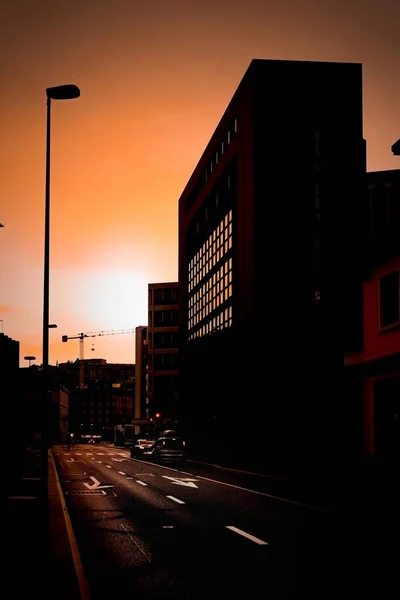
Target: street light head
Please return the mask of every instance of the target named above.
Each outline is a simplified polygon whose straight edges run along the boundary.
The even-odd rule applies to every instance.
[[[47,97],[56,100],[66,100],[78,98],[80,95],[80,89],[76,85],[72,84],[63,85],[49,88],[46,88],[46,93]]]

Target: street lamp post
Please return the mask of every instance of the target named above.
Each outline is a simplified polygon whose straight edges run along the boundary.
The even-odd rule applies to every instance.
[[[80,97],[80,89],[75,85],[69,84],[46,89],[47,103],[46,153],[45,202],[44,263],[44,285],[43,308],[43,340],[42,344],[43,382],[43,395],[42,440],[42,457],[43,467],[42,471],[43,483],[43,496],[44,504],[47,504],[48,494],[48,476],[47,472],[48,466],[49,430],[50,405],[49,394],[49,379],[48,375],[49,371],[49,266],[50,244],[50,141],[51,119],[51,100],[68,100]]]

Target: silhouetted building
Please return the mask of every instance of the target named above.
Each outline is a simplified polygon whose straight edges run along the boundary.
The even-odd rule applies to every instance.
[[[171,283],[153,283],[148,285],[148,322],[147,389],[148,405],[146,409],[146,417],[155,420],[161,424],[170,421],[176,421],[179,417],[178,393],[179,355],[179,335],[178,282]]]
[[[50,439],[51,443],[66,443],[67,437],[67,433],[69,430],[69,401],[70,391],[61,385],[53,385],[51,393],[51,403],[50,426]]]
[[[399,139],[392,145],[391,149],[393,154],[397,156],[400,156],[400,139]]]
[[[8,377],[12,374],[15,375],[19,368],[20,352],[20,342],[13,339],[3,333],[0,333],[0,376],[1,380]]]
[[[182,402],[192,443],[203,449],[207,445],[225,452],[244,452],[239,436],[251,439],[249,454],[264,461],[291,462],[294,458],[306,465],[311,459],[322,460],[345,453],[348,414],[354,409],[345,406],[342,385],[344,351],[362,347],[362,271],[363,231],[361,219],[365,165],[362,114],[362,66],[357,64],[266,60],[252,61],[179,199],[179,271],[181,322],[181,368]]]
[[[363,446],[366,453],[380,462],[400,461],[400,169],[367,173],[367,204],[369,217],[367,227],[368,242],[367,247],[367,271],[364,283],[364,346],[361,352],[346,355],[345,362],[348,378],[361,383],[359,391],[363,408]]]

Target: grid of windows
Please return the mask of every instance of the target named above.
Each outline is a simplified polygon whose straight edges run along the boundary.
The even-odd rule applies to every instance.
[[[238,118],[235,117],[219,142],[216,148],[211,154],[212,155],[204,173],[204,179],[200,177],[189,196],[187,198],[185,203],[186,211],[193,205],[201,190],[207,182],[221,160],[222,155],[224,155],[228,147],[232,142],[238,132]]]
[[[233,270],[232,257],[230,252],[233,242],[233,213],[230,209],[208,238],[190,261],[188,267],[188,290],[189,294],[188,319],[189,339],[203,336],[219,329],[232,326],[232,306],[228,305],[233,293]]]
[[[194,289],[207,275],[228,252],[232,247],[233,232],[232,221],[232,210],[230,210],[220,222],[216,229],[210,235],[189,263],[188,270],[188,288],[189,296]]]

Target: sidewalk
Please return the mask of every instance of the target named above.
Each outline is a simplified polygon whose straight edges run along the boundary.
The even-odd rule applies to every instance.
[[[79,556],[75,552],[73,535],[69,530],[69,521],[53,458],[50,451],[48,458],[48,503],[43,500],[40,473],[40,453],[30,452],[26,462],[17,464],[21,470],[6,482],[5,509],[6,533],[5,542],[6,566],[5,570],[6,588],[11,589],[16,597],[37,595],[46,600],[56,597],[62,600],[90,600],[85,585],[85,580],[79,576]]]

